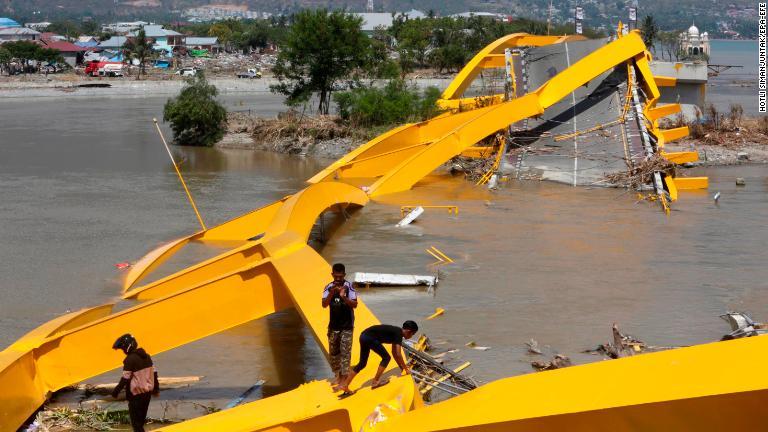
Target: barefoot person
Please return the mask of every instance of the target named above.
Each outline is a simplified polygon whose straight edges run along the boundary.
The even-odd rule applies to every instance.
[[[128,404],[130,421],[134,432],[143,432],[151,397],[159,393],[158,377],[151,358],[143,349],[138,347],[136,339],[131,334],[125,334],[116,340],[112,348],[122,350],[126,355],[124,362],[122,378],[112,392],[113,398],[117,398],[121,390],[125,387]]]
[[[357,294],[352,284],[346,280],[345,266],[340,263],[335,263],[332,268],[333,281],[325,287],[322,297],[322,308],[329,308],[328,340],[329,346],[330,364],[335,376],[333,382],[334,388],[343,382],[349,372],[351,355],[354,323],[354,310],[357,306]]]
[[[418,330],[418,326],[414,321],[408,320],[403,323],[402,328],[390,325],[378,325],[372,326],[363,331],[359,338],[360,346],[360,355],[359,362],[352,370],[340,387],[344,392],[343,396],[352,394],[348,387],[356,375],[366,367],[370,351],[373,351],[382,358],[372,383],[372,388],[376,388],[386,384],[389,380],[382,382],[381,377],[391,358],[383,344],[392,344],[392,352],[396,361],[402,372],[409,373],[409,370],[404,360],[401,347],[403,339],[410,339]]]

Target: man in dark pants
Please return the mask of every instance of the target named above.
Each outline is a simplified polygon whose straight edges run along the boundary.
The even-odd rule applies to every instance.
[[[349,387],[356,374],[366,367],[370,351],[373,351],[382,358],[372,383],[372,389],[385,385],[388,381],[383,382],[379,381],[391,358],[383,344],[392,344],[392,352],[398,365],[403,373],[409,373],[409,370],[404,360],[401,347],[403,339],[410,339],[418,330],[418,325],[413,321],[409,320],[404,322],[402,328],[390,325],[378,325],[372,326],[363,331],[359,338],[360,344],[360,355],[359,362],[352,370],[340,387],[344,392],[342,396],[346,396],[352,394]]]
[[[121,390],[125,387],[128,403],[130,420],[134,432],[143,432],[151,397],[159,393],[159,387],[158,376],[150,356],[143,349],[138,347],[136,339],[129,334],[125,334],[116,340],[112,349],[121,349],[126,355],[123,364],[123,374],[121,380],[112,392],[112,397],[117,398]]]
[[[322,306],[329,309],[330,314],[328,328],[328,337],[330,362],[334,377],[333,384],[335,389],[344,380],[349,372],[354,324],[354,310],[357,306],[357,294],[352,284],[345,280],[345,266],[340,263],[335,263],[332,268],[333,281],[325,287],[322,297]]]

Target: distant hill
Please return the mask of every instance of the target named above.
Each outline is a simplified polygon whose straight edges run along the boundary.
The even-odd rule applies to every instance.
[[[355,12],[364,12],[367,0],[332,0],[328,1],[310,0],[0,0],[0,16],[7,16],[27,22],[47,20],[92,18],[101,22],[118,20],[139,19],[161,21],[179,20],[183,10],[193,7],[223,5],[245,6],[254,11],[289,14],[303,7],[320,7],[343,8]],[[731,30],[750,37],[756,37],[756,12],[748,10],[757,4],[749,0],[674,0],[639,0],[638,19],[652,14],[662,30],[684,30],[694,22],[698,27],[716,37],[725,35]],[[405,11],[416,8],[426,12],[431,10],[440,15],[471,11],[486,11],[547,20],[549,0],[373,0],[376,11]],[[628,20],[625,0],[578,0],[585,10],[587,26],[610,29],[620,20]],[[572,16],[576,0],[553,0],[553,20],[561,22],[569,21]]]

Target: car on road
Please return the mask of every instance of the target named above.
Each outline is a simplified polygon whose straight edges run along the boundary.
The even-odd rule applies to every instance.
[[[198,72],[199,70],[193,67],[186,67],[179,70],[175,73],[176,75],[185,76],[195,76]]]
[[[258,79],[262,77],[261,71],[258,69],[250,68],[252,69],[249,69],[245,72],[241,72],[237,74],[238,79],[239,78],[254,79]]]

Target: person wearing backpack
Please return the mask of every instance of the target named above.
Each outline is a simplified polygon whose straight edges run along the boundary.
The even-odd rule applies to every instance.
[[[122,378],[112,392],[112,397],[117,398],[121,390],[125,389],[131,423],[134,432],[143,432],[151,397],[159,394],[158,374],[154,367],[151,357],[144,349],[138,347],[136,339],[131,334],[124,334],[115,341],[112,348],[116,350],[122,350],[126,355],[123,364],[123,371]]]

